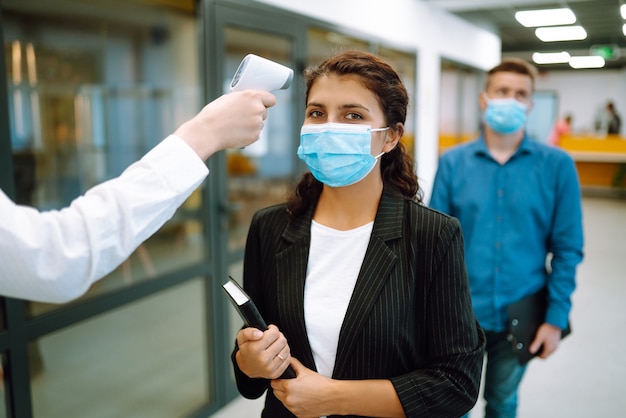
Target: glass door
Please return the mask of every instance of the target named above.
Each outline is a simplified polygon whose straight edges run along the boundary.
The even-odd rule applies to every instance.
[[[226,152],[226,162],[228,201],[228,251],[237,258],[244,248],[248,228],[254,212],[261,208],[284,201],[290,189],[297,164],[295,157],[297,142],[294,136],[294,97],[292,89],[273,92],[277,98],[277,105],[270,108],[259,140],[250,146],[240,149],[231,149]],[[231,25],[226,25],[225,30],[225,49],[223,91],[227,92],[233,75],[242,59],[248,54],[254,54],[293,68],[294,64],[291,55],[292,43],[290,37]]]
[[[278,203],[284,202],[303,170],[296,154],[299,138],[299,130],[304,112],[302,72],[301,58],[305,53],[306,25],[298,22],[292,15],[286,18],[285,13],[267,6],[260,6],[250,2],[214,1],[207,0],[205,11],[207,18],[207,82],[209,99],[227,93],[233,77],[244,56],[254,54],[294,69],[294,80],[288,90],[273,91],[278,103],[270,109],[259,140],[247,148],[227,150],[210,159],[209,166],[211,171],[208,203],[211,226],[216,233],[210,234],[212,242],[211,258],[214,262],[213,305],[215,335],[226,335],[223,344],[215,343],[216,358],[228,359],[233,348],[236,333],[242,325],[242,321],[224,296],[221,286],[229,275],[242,284],[243,274],[243,256],[248,230],[253,214],[260,209]],[[217,374],[231,377],[222,394],[227,400],[237,395],[230,360],[214,366],[223,369]]]

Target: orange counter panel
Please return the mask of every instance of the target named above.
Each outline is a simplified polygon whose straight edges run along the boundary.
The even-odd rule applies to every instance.
[[[561,140],[561,147],[572,155],[575,160],[580,180],[581,186],[589,186],[612,187],[615,176],[623,165],[626,164],[626,138],[615,135],[610,135],[605,138],[574,136],[563,137]]]

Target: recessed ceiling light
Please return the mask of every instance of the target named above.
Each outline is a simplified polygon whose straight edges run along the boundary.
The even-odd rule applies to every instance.
[[[582,26],[561,26],[557,27],[540,27],[535,30],[536,35],[541,41],[546,42],[563,41],[580,40],[584,39],[588,36],[585,30]]]
[[[562,51],[563,52],[545,53],[536,52],[532,54],[532,60],[537,64],[549,64],[564,63],[568,63],[570,58],[570,54],[568,52]]]
[[[574,69],[595,68],[600,68],[604,67],[605,63],[604,57],[596,56],[577,56],[575,57],[571,57],[569,61],[569,65]]]
[[[515,13],[515,19],[524,26],[527,27],[552,26],[561,25],[568,25],[576,22],[576,17],[570,8],[560,8],[558,9],[532,10],[526,11],[519,11]]]
[[[626,36],[626,22],[623,26],[623,28],[622,28],[624,36]]]
[[[626,4],[622,4],[620,7],[620,13],[623,19],[626,19]]]

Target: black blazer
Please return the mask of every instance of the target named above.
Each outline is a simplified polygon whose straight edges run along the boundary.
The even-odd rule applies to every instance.
[[[464,258],[462,234],[458,220],[408,200],[383,193],[366,253],[340,333],[333,379],[391,379],[407,416],[414,417],[459,417],[472,408],[478,397],[485,341],[483,333],[473,315]],[[276,324],[287,338],[292,355],[310,369],[316,369],[306,333],[303,304],[313,208],[295,221],[289,219],[284,204],[262,209],[254,215],[247,239],[244,264],[244,288],[256,303],[266,322]],[[258,398],[268,389],[263,417],[294,417],[273,394],[268,379],[250,379],[238,369],[235,360],[236,346],[232,356],[239,391],[245,398]]]

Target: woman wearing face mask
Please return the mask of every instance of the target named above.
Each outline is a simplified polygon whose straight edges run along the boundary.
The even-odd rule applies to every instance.
[[[527,62],[508,58],[488,72],[484,91],[479,99],[485,122],[484,133],[478,139],[449,150],[441,157],[429,205],[460,220],[466,244],[465,251],[474,311],[487,336],[487,356],[484,389],[487,417],[511,418],[516,416],[518,388],[526,369],[527,355],[534,354],[546,359],[557,349],[563,330],[567,329],[571,302],[570,297],[575,288],[576,267],[583,257],[583,241],[581,199],[576,167],[571,157],[562,150],[530,139],[525,130],[526,118],[531,109],[536,69]],[[520,360],[514,351],[509,332],[509,306],[541,291],[547,291],[547,311],[538,313],[545,318],[531,341],[514,345],[526,357]],[[546,269],[546,259],[550,259],[550,266]]]
[[[271,327],[267,332],[246,328],[237,333],[237,344],[232,356],[239,391],[247,398],[257,398],[267,392],[263,417],[378,416],[392,417],[417,416],[456,417],[471,409],[477,399],[485,340],[472,311],[463,255],[463,239],[457,220],[421,206],[413,163],[401,142],[409,97],[397,73],[387,64],[369,53],[351,51],[341,53],[306,71],[306,113],[298,155],[309,167],[287,203],[260,210],[254,217],[249,231],[244,264],[244,286]],[[277,379],[290,363],[298,376],[294,379]]]

